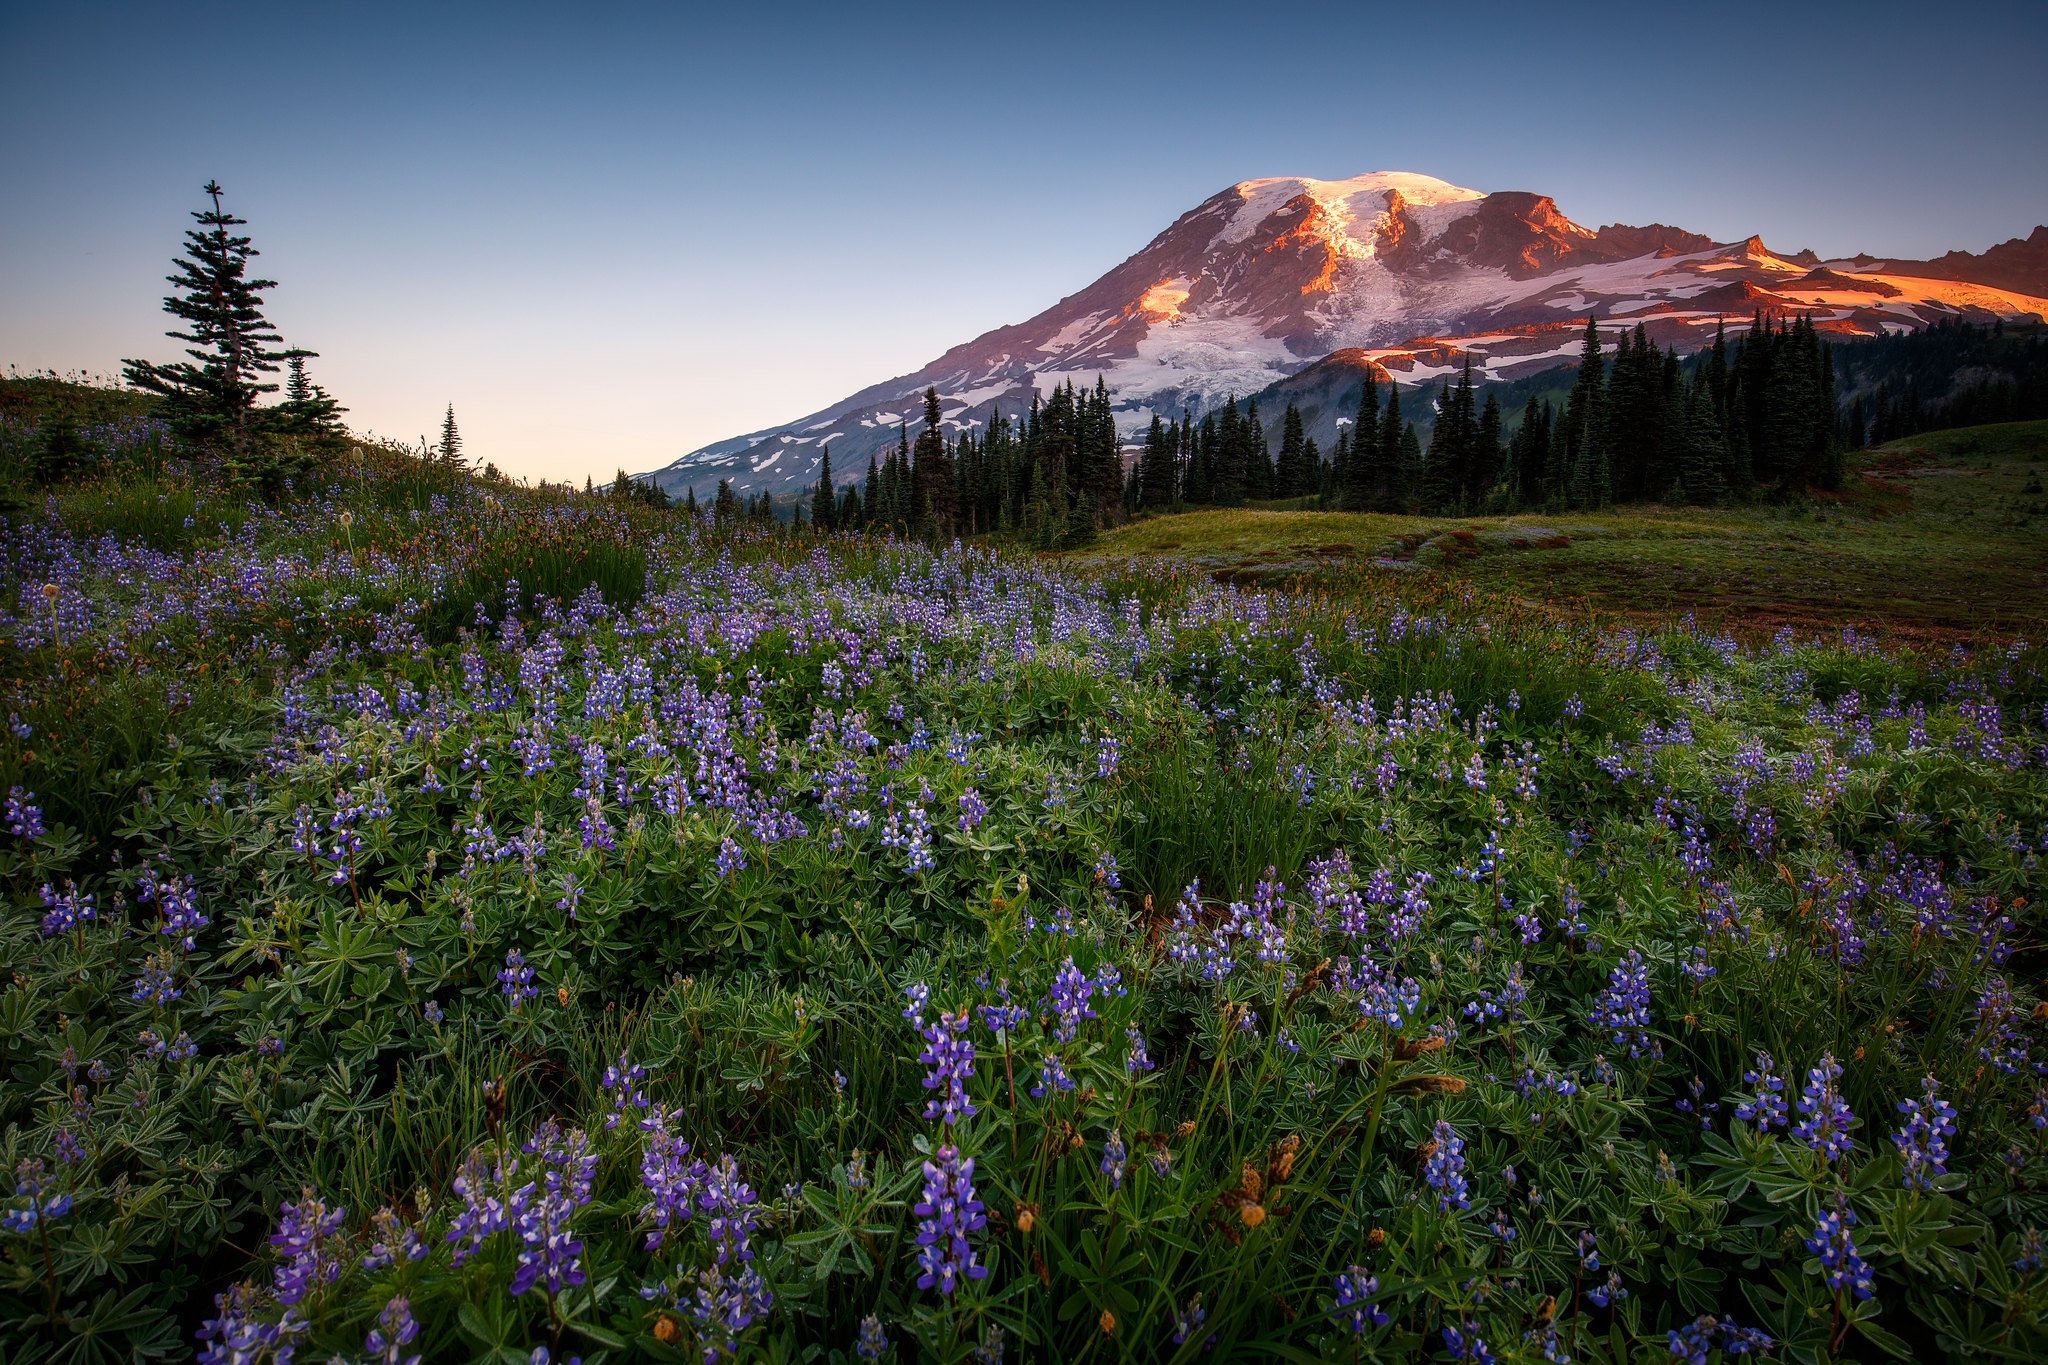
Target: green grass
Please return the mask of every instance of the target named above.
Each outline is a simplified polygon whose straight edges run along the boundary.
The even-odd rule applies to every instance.
[[[1745,635],[1768,634],[1787,624],[1806,632],[1849,625],[1926,639],[2038,632],[2048,620],[2048,496],[2042,492],[2041,469],[2048,464],[2048,421],[1959,429],[1895,442],[1854,459],[1844,492],[1791,503],[1712,509],[1620,508],[1598,513],[1468,518],[1434,518],[1268,510],[1211,510],[1137,520],[1071,557],[1085,562],[1133,558],[1155,565],[1176,562],[1213,577],[1248,584],[1305,576],[1341,579],[1359,573],[1441,576],[1530,601],[1652,620],[1689,612]]]

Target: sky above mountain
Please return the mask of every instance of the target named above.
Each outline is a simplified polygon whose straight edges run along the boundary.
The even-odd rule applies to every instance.
[[[220,178],[277,280],[270,312],[292,342],[323,352],[314,371],[370,432],[412,440],[453,401],[473,452],[517,474],[561,478],[656,467],[686,450],[808,412],[1080,289],[1220,188],[1254,177],[1410,169],[1478,190],[1533,189],[1582,224],[1669,222],[1723,241],[1759,234],[1776,249],[1918,257],[1982,248],[2048,221],[2047,27],[2033,4],[1669,6],[1465,5],[1452,22],[1432,6],[1261,9],[1216,5],[530,7],[117,5],[9,6],[0,16],[6,195],[0,206],[0,365],[113,372],[124,355],[169,358],[160,281],[206,178]]]

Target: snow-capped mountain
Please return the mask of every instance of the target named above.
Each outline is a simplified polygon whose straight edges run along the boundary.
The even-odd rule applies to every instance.
[[[1549,197],[1518,191],[1482,193],[1416,173],[1378,172],[1338,181],[1278,178],[1244,181],[1208,198],[1103,277],[1025,322],[983,333],[912,374],[888,380],[790,424],[732,438],[687,454],[652,476],[677,497],[689,486],[704,498],[723,477],[743,492],[792,493],[816,481],[819,449],[829,443],[838,481],[855,479],[904,424],[920,425],[919,394],[935,386],[950,433],[985,424],[997,408],[1014,416],[1055,383],[1108,384],[1123,431],[1259,391],[1337,351],[1356,351],[1404,385],[1429,382],[1471,361],[1487,379],[1514,379],[1572,360],[1587,316],[1645,326],[1654,341],[1688,351],[1710,339],[1718,323],[1745,324],[1758,308],[1812,313],[1825,329],[1849,335],[1910,327],[1941,317],[2048,317],[2048,227],[1975,256],[1954,251],[1933,263],[1772,253],[1758,237],[1726,244],[1668,225],[1583,227],[1564,216]]]

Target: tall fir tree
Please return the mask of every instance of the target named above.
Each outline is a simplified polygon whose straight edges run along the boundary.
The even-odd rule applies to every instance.
[[[928,387],[924,400],[925,427],[908,456],[911,480],[907,520],[917,532],[945,535],[953,530],[955,477],[941,425],[941,406],[935,387]]]
[[[1596,319],[1588,318],[1579,370],[1555,434],[1554,448],[1562,452],[1559,490],[1573,507],[1604,506],[1610,496],[1606,486],[1603,401],[1605,384],[1605,367]]]
[[[238,466],[252,465],[265,432],[265,418],[257,407],[258,398],[279,388],[262,377],[276,372],[287,353],[271,348],[282,339],[263,315],[262,291],[276,287],[276,281],[249,277],[248,264],[258,254],[249,238],[229,231],[247,223],[224,210],[222,186],[211,180],[202,188],[212,207],[191,214],[200,226],[186,231],[186,248],[167,280],[179,291],[164,299],[165,310],[186,325],[165,335],[189,343],[186,360],[162,364],[138,359],[124,360],[124,375],[131,385],[162,396],[161,413],[184,439],[224,449]]]
[[[1475,512],[1483,512],[1501,479],[1502,450],[1501,445],[1502,416],[1494,392],[1489,388],[1478,420],[1471,454],[1468,501]]]
[[[1378,505],[1371,510],[1385,513],[1403,513],[1409,510],[1410,490],[1410,472],[1404,454],[1404,431],[1409,430],[1402,421],[1398,385],[1390,381],[1386,405],[1382,413],[1378,445],[1378,464],[1383,473],[1383,480],[1378,489]]]
[[[1350,434],[1351,438],[1342,474],[1340,505],[1346,511],[1361,512],[1377,510],[1382,498],[1385,480],[1385,471],[1380,455],[1377,383],[1368,370]]]
[[[1290,401],[1285,409],[1281,439],[1273,480],[1272,495],[1276,498],[1292,498],[1311,491],[1305,456],[1305,438],[1302,419],[1298,407]]]

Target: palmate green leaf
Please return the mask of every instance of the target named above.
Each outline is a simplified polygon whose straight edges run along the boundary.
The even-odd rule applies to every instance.
[[[1846,1315],[1857,1332],[1894,1359],[1913,1359],[1913,1351],[1908,1343],[1879,1324],[1877,1319],[1883,1307],[1874,1297],[1854,1305]]]
[[[124,1294],[111,1288],[93,1299],[89,1305],[68,1308],[66,1329],[49,1358],[56,1365],[117,1365],[115,1362],[165,1358],[182,1349],[176,1317],[150,1301],[153,1286],[139,1285]]]

